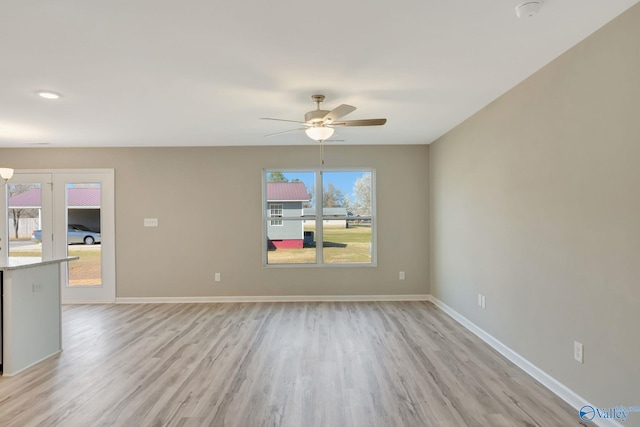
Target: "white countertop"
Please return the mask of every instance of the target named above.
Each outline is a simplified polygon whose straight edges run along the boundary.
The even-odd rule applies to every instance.
[[[8,271],[12,270],[29,268],[43,265],[59,263],[71,261],[79,259],[78,255],[73,257],[69,257],[49,260],[42,261],[40,258],[34,257],[10,257],[6,263],[0,263],[0,271]]]

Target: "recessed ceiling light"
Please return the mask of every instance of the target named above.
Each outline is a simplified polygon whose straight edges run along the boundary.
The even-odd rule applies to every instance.
[[[62,96],[58,94],[50,91],[36,91],[36,95],[37,94],[41,97],[48,99],[57,99],[61,97]]]

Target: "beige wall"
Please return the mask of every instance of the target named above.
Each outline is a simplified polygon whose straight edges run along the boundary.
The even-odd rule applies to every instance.
[[[117,297],[335,295],[428,294],[428,210],[425,186],[427,180],[428,146],[358,146],[326,147],[326,167],[372,167],[376,169],[378,212],[378,267],[268,268],[262,267],[261,176],[263,168],[318,167],[320,162],[318,145],[294,147],[245,147],[94,149],[0,149],[1,163],[19,169],[46,168],[115,168],[116,186],[116,241]],[[156,229],[143,227],[144,217],[158,217],[160,226]],[[406,281],[398,281],[399,270],[406,271]],[[214,283],[214,272],[221,272],[222,282]],[[196,216],[204,219],[195,224],[191,223]]]
[[[597,405],[638,405],[640,401],[640,52],[640,4],[636,6],[543,69],[430,146],[431,293],[571,389]],[[573,340],[584,343],[585,365],[573,361]],[[486,294],[487,310],[477,308],[477,293]],[[639,413],[626,422],[640,422]]]

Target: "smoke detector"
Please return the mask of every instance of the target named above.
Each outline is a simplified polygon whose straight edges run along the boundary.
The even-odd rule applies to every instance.
[[[534,0],[532,1],[526,1],[516,6],[515,11],[518,18],[530,18],[536,16],[541,6],[542,2]]]

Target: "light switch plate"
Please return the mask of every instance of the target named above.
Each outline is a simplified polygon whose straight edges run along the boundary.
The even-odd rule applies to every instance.
[[[574,342],[574,358],[577,362],[582,363],[584,363],[584,347],[582,343],[575,341]]]

